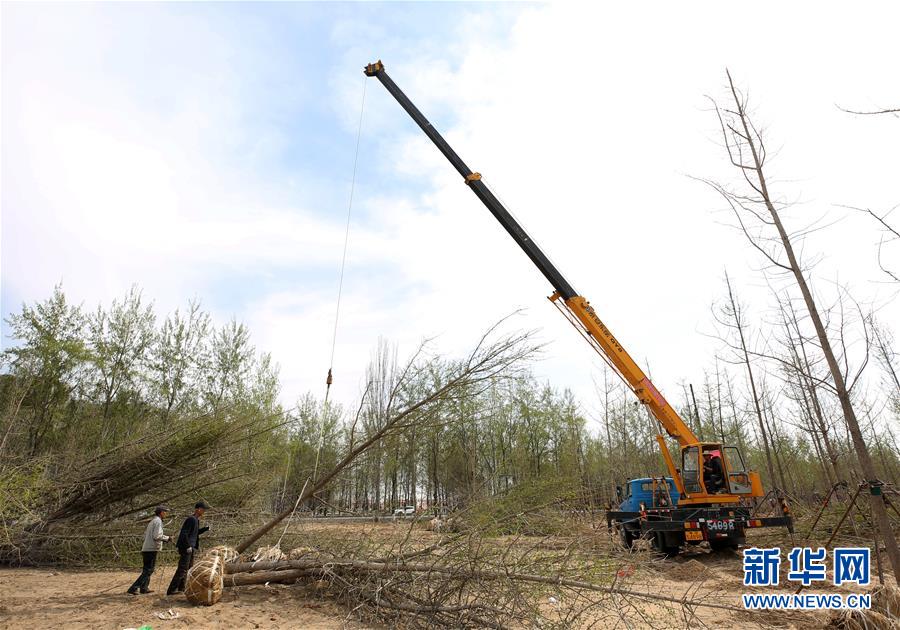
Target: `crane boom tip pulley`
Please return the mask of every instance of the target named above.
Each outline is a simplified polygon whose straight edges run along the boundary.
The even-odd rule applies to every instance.
[[[380,71],[384,71],[384,66],[380,58],[378,61],[365,65],[364,71],[367,76],[374,76]]]

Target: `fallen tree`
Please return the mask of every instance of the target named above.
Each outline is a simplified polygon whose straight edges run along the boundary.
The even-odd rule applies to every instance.
[[[225,565],[225,587],[278,582],[290,582],[305,577],[317,576],[324,577],[342,572],[346,574],[356,571],[382,574],[395,573],[417,573],[450,576],[459,579],[498,580],[509,580],[551,585],[621,595],[688,605],[735,611],[744,610],[735,606],[668,596],[559,577],[495,570],[462,570],[457,567],[444,567],[427,564],[376,562],[346,559],[330,559],[321,561],[311,560],[288,560],[259,563],[249,562],[238,562]]]
[[[491,341],[502,321],[486,332],[467,357],[453,365],[445,380],[435,382],[430,390],[410,401],[406,389],[414,371],[424,367],[420,364],[425,352],[424,343],[399,373],[391,374],[389,385],[379,384],[388,393],[381,404],[381,415],[385,420],[376,428],[365,435],[356,443],[356,420],[352,427],[349,447],[343,458],[330,470],[316,478],[308,479],[294,506],[286,509],[256,530],[237,546],[237,552],[242,553],[295,511],[298,505],[303,504],[327,486],[338,475],[375,444],[393,434],[407,430],[416,424],[424,424],[436,409],[455,400],[474,395],[473,391],[487,386],[493,380],[512,377],[520,366],[537,352],[538,348],[531,340],[532,334],[527,332],[504,336]],[[377,384],[369,382],[359,409],[366,403],[366,397]]]
[[[185,419],[173,426],[122,444],[84,461],[64,466],[48,457],[0,470],[0,564],[67,564],[83,561],[93,555],[89,539],[93,537],[110,542],[118,536],[138,537],[155,505],[191,503],[191,499],[199,494],[219,493],[229,484],[240,483],[245,497],[256,489],[258,475],[246,466],[247,445],[270,439],[287,421],[282,412],[263,417],[244,413],[239,409],[224,409],[217,415],[202,415]]]
[[[570,516],[569,536],[491,536],[481,528],[450,535],[413,536],[421,524],[411,523],[405,534],[395,535],[395,546],[387,552],[375,544],[352,557],[332,554],[328,550],[304,548],[290,552],[287,559],[254,561],[240,560],[225,563],[221,584],[224,589],[256,585],[284,584],[314,589],[317,597],[329,597],[340,601],[360,619],[410,627],[513,627],[517,626],[566,627],[618,624],[628,626],[637,622],[646,627],[672,627],[673,619],[682,618],[685,626],[698,625],[697,611],[705,608],[739,613],[739,609],[692,584],[683,592],[660,592],[654,581],[656,558],[649,550],[624,553],[582,521]],[[522,523],[531,517],[520,513],[507,515],[499,520]]]

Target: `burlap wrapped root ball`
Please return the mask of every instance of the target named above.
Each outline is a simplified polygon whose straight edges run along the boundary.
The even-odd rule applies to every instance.
[[[220,545],[210,549],[203,554],[204,557],[209,555],[216,554],[220,555],[220,556],[226,564],[229,563],[239,561],[240,555],[234,548],[224,545]]]
[[[253,554],[242,556],[242,560],[252,562],[264,562],[285,560],[286,556],[278,546],[267,546],[263,547],[259,547]]]
[[[218,602],[221,598],[224,588],[224,571],[226,562],[235,560],[238,555],[235,550],[221,545],[208,551],[195,560],[186,577],[185,595],[190,603],[210,606]]]
[[[333,560],[335,556],[331,552],[326,552],[310,547],[305,546],[292,549],[287,553],[287,559],[294,561],[299,560],[310,560],[324,563]]]
[[[290,550],[287,555],[287,559],[292,560],[300,560],[312,556],[316,555],[318,552],[314,549],[310,547],[302,546]]]

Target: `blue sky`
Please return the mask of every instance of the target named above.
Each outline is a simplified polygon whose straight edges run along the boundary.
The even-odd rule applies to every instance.
[[[878,305],[887,321],[900,321],[894,294],[882,284],[874,255],[877,234],[868,222],[835,209],[841,202],[886,209],[897,203],[896,125],[842,115],[834,103],[863,108],[900,102],[894,85],[892,7],[874,5],[848,15],[827,5],[816,14],[772,2],[750,16],[712,2],[686,10],[661,3],[654,8],[576,4],[229,3],[2,5],[2,312],[45,297],[60,280],[71,298],[91,308],[139,284],[163,314],[197,296],[220,324],[234,316],[250,325],[255,343],[281,364],[286,403],[308,390],[319,391],[327,363],[365,63],[378,59],[470,165],[485,176],[564,272],[673,399],[682,380],[698,383],[718,349],[710,333],[710,303],[720,295],[726,265],[761,317],[766,317],[770,293],[757,272],[761,264],[726,223],[719,200],[686,175],[729,178],[706,95],[722,96],[725,66],[748,88],[778,151],[772,174],[784,199],[801,199],[796,226],[821,213],[841,219],[840,228],[815,235],[808,246],[827,255],[815,272],[825,295],[835,279],[849,283],[860,300]],[[337,397],[351,404],[366,361],[380,335],[399,344],[402,356],[427,336],[444,352],[460,351],[498,318],[524,307],[515,325],[539,330],[548,345],[538,376],[572,388],[590,411],[598,362],[544,299],[551,290],[382,87],[370,79],[366,99],[343,310],[336,360]]]
[[[46,294],[55,279],[77,290],[83,278],[71,278],[66,265],[50,265],[36,282],[15,269],[36,254],[56,262],[82,258],[105,244],[82,225],[58,225],[66,202],[47,203],[46,188],[64,186],[38,174],[63,133],[72,132],[67,162],[51,164],[56,174],[93,180],[82,188],[109,186],[102,168],[121,149],[146,153],[126,157],[128,183],[140,187],[99,200],[118,207],[84,211],[97,222],[111,221],[114,241],[134,239],[145,222],[177,228],[185,221],[237,232],[261,210],[301,208],[328,232],[314,254],[297,266],[295,256],[270,260],[241,256],[240,245],[228,253],[228,269],[203,268],[200,277],[180,297],[158,294],[169,278],[148,279],[148,267],[135,270],[135,278],[165,310],[196,294],[221,316],[242,312],[273,291],[336,292],[337,268],[334,257],[342,245],[334,240],[345,219],[364,79],[362,66],[380,56],[397,61],[426,60],[431,68],[455,69],[454,43],[461,31],[475,27],[492,40],[503,39],[517,10],[516,5],[235,3],[218,5],[176,4],[5,6],[3,30],[4,265],[2,296],[4,313]],[[401,188],[410,196],[426,188],[419,178],[373,158],[398,130],[411,131],[409,121],[393,112],[368,128],[362,138],[357,183],[358,199]],[[113,269],[92,268],[90,285],[108,278],[103,289],[84,296],[87,303],[121,293],[123,277],[113,272],[119,263],[101,255],[98,262]],[[361,283],[372,283],[388,266],[373,259],[354,276]],[[378,221],[360,201],[354,210],[355,226]],[[384,283],[382,300],[401,300],[405,287]],[[28,136],[31,129],[63,128],[39,140]],[[150,201],[141,208],[130,208],[131,197],[150,193]],[[435,102],[432,111],[452,123],[452,110]],[[70,161],[84,159],[89,173],[75,173]],[[204,267],[217,257],[201,250],[196,253]],[[156,200],[160,183],[174,194]]]

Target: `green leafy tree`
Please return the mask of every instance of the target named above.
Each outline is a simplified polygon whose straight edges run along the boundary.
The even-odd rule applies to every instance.
[[[102,437],[109,438],[116,428],[111,419],[114,402],[121,396],[130,396],[137,399],[142,395],[140,391],[143,369],[154,334],[155,316],[151,304],[143,304],[141,292],[133,286],[122,300],[114,299],[109,309],[105,311],[101,305],[88,319],[89,340],[93,370],[91,376],[104,423]]]
[[[246,392],[247,382],[252,370],[255,350],[250,341],[250,333],[246,326],[233,319],[212,335],[202,366],[204,374],[205,387],[203,398],[206,407],[214,413],[220,412],[224,406],[238,402]]]
[[[26,384],[28,391],[26,404],[28,411],[24,449],[33,457],[48,448],[60,427],[61,412],[70,401],[79,384],[83,362],[88,356],[84,335],[86,319],[80,307],[69,304],[61,287],[57,284],[50,299],[30,306],[24,304],[21,312],[10,316],[7,320],[14,338],[20,343],[4,351],[3,357],[15,377]]]
[[[172,416],[195,407],[200,387],[199,379],[201,364],[211,327],[209,314],[201,311],[199,301],[191,300],[184,314],[177,310],[164,320],[149,351],[150,359],[150,377],[154,394],[161,409],[163,419],[167,421]]]

